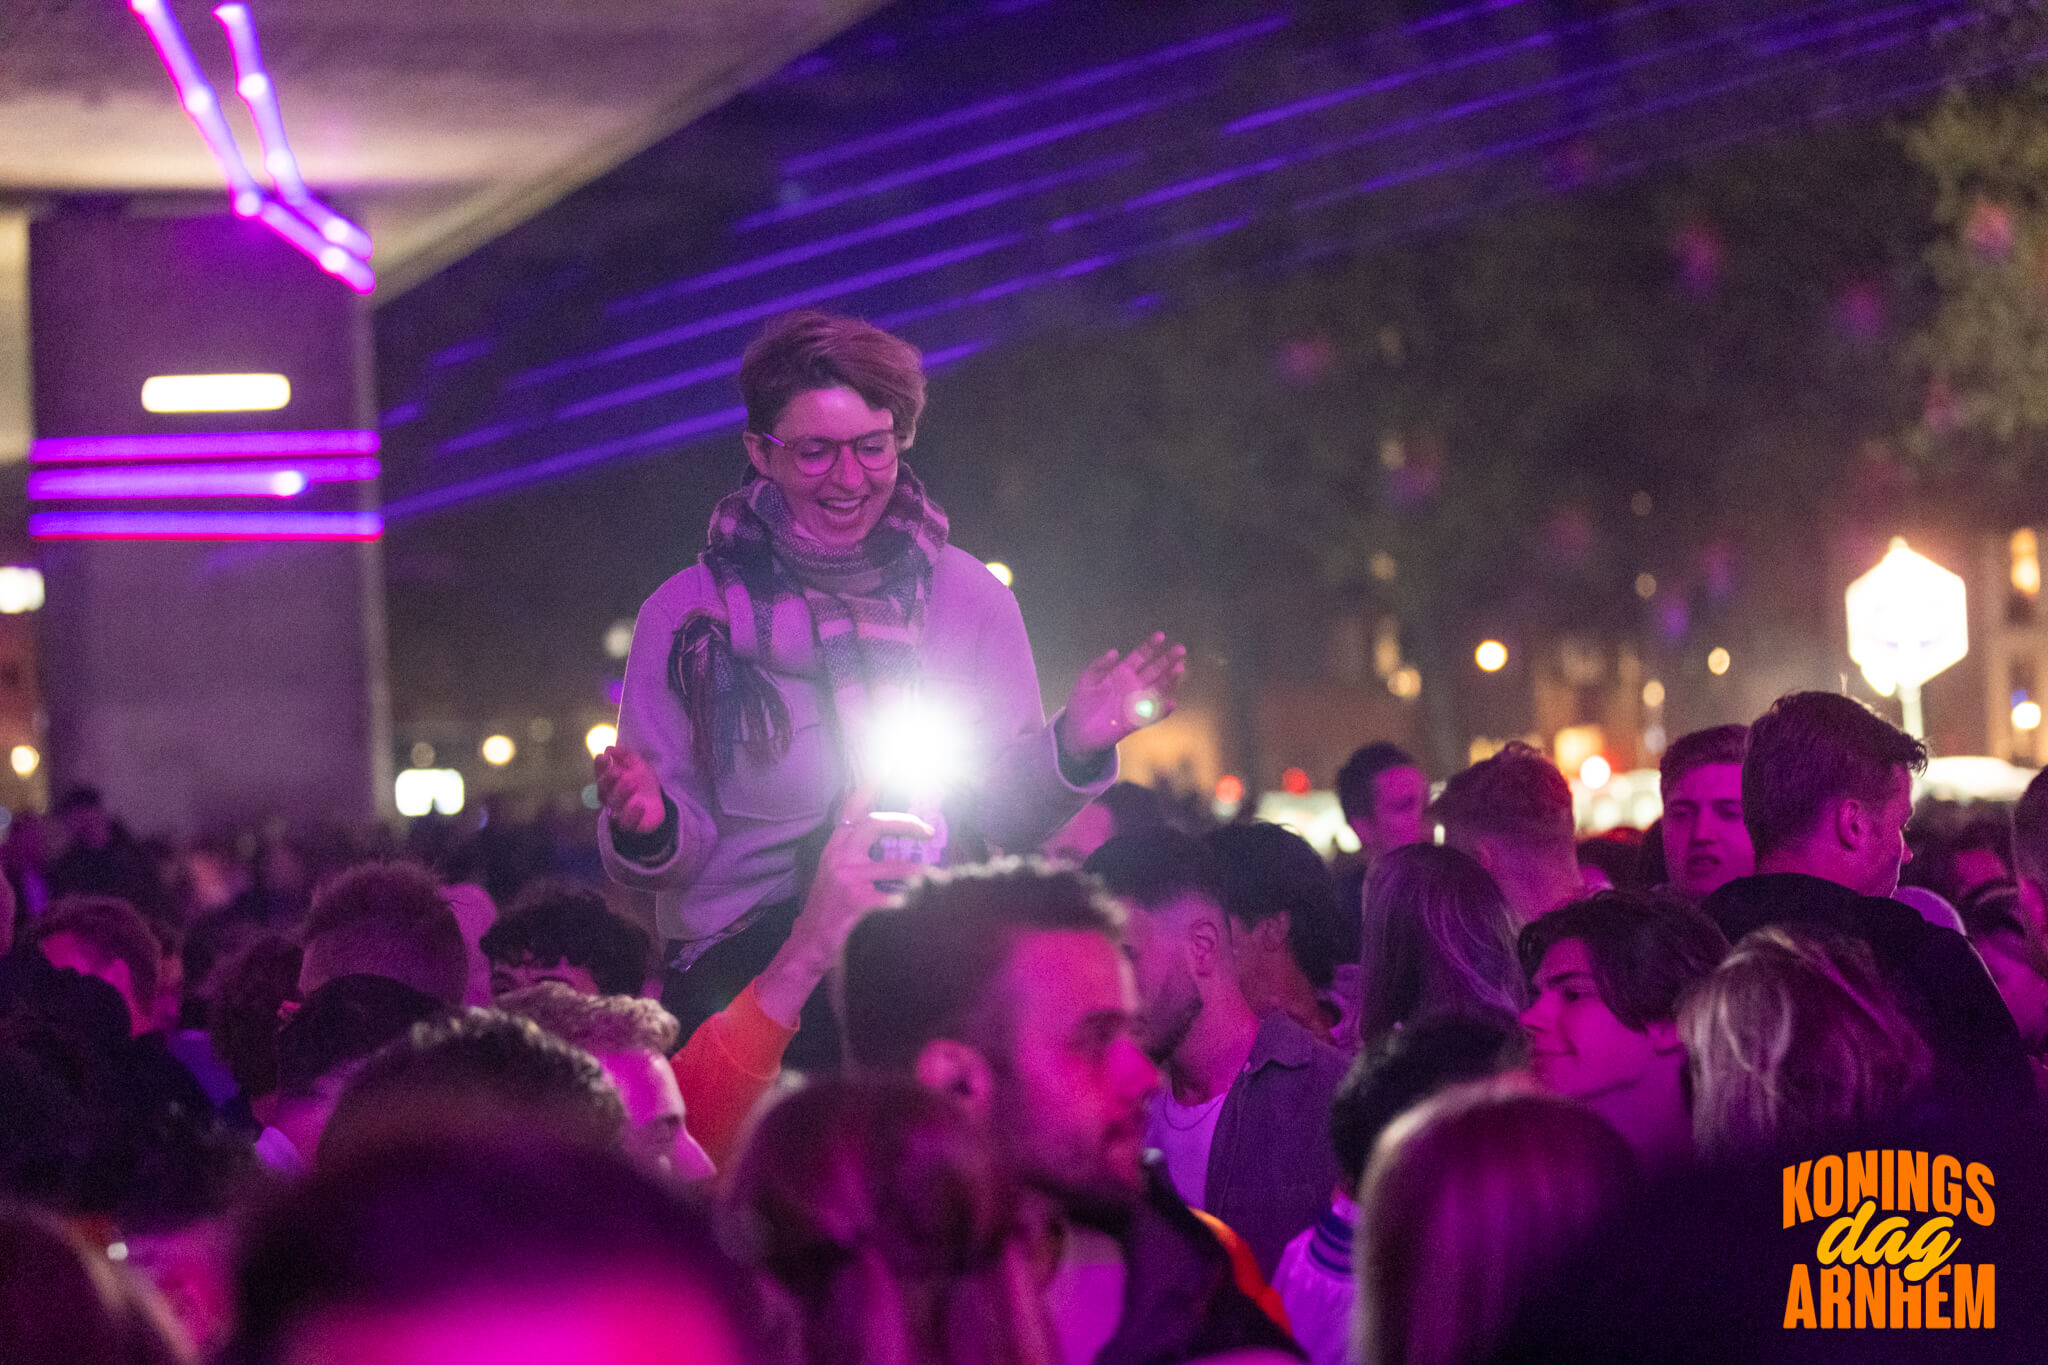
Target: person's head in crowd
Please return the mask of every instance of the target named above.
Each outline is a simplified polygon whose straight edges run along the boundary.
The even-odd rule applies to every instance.
[[[276,1043],[280,1012],[287,1002],[296,1002],[304,949],[297,941],[278,933],[257,939],[218,970],[217,984],[207,1005],[206,1025],[213,1049],[227,1067],[244,1098],[254,1105],[275,1094],[277,1087]]]
[[[35,937],[40,950],[53,966],[71,969],[104,981],[120,993],[130,1013],[132,1034],[141,1035],[153,1026],[163,950],[144,917],[129,903],[109,896],[77,896],[60,901],[35,922]]]
[[[481,948],[489,963],[493,996],[554,980],[590,995],[639,995],[649,975],[652,950],[646,931],[612,911],[597,890],[549,880],[527,888],[481,938]]]
[[[1135,1039],[1138,993],[1122,950],[1123,910],[1084,874],[1013,861],[945,873],[912,886],[901,909],[863,919],[845,945],[840,999],[847,1056],[854,1067],[873,1073],[907,1075],[956,1097],[984,1122],[1025,1184],[1074,1212],[1128,1210],[1142,1189],[1141,1155],[1147,1101],[1159,1082],[1157,1072]]]
[[[199,1356],[155,1295],[133,1273],[46,1212],[0,1203],[0,1359],[13,1365],[196,1365]]]
[[[341,1095],[368,1059],[417,1024],[447,1012],[439,1000],[385,976],[357,974],[333,979],[314,991],[277,1031],[273,1048],[276,1085],[274,1099],[265,1107],[270,1125],[289,1141],[301,1167],[312,1162]]]
[[[1523,1003],[1523,978],[1514,953],[1519,923],[1493,879],[1480,864],[1453,847],[1419,843],[1392,851],[1374,865],[1365,884],[1362,908],[1361,1005],[1360,1036],[1369,1046],[1388,1031],[1420,1018],[1449,1013],[1492,1020],[1511,1026]]]
[[[763,1115],[735,1164],[725,1202],[737,1241],[785,1293],[796,1309],[799,1360],[806,1365],[848,1365],[872,1361],[961,1365],[1050,1365],[1058,1358],[1023,1238],[1016,1194],[987,1132],[951,1098],[902,1077],[822,1080],[788,1095]]]
[[[1636,1167],[1632,1152],[1607,1124],[1576,1103],[1479,1081],[1448,1091],[1395,1121],[1378,1142],[1363,1183],[1354,1261],[1358,1283],[1355,1358],[1367,1365],[1451,1365],[1487,1357],[1523,1307],[1551,1288],[1576,1253],[1624,1203]]]
[[[1422,841],[1428,835],[1424,811],[1428,803],[1428,778],[1415,758],[1395,744],[1384,741],[1366,744],[1353,752],[1336,776],[1336,789],[1342,815],[1359,840],[1365,859],[1371,861],[1398,847]]]
[[[356,1153],[318,1171],[252,1220],[237,1273],[238,1337],[227,1359],[238,1365],[338,1362],[354,1365],[441,1365],[445,1362],[491,1362],[500,1365],[749,1365],[765,1359],[755,1295],[716,1244],[707,1218],[671,1188],[616,1152],[530,1133],[427,1135],[394,1147]]]
[[[1495,754],[1451,777],[1429,813],[1444,828],[1444,842],[1475,859],[1494,879],[1511,908],[1524,923],[1584,893],[1584,882],[1578,867],[1574,815],[1570,786],[1555,764],[1533,746],[1513,740]]]
[[[1679,1029],[1688,1054],[1696,1148],[1706,1158],[1815,1146],[1897,1118],[1918,1094],[1931,1071],[1930,1051],[1879,975],[1867,944],[1845,938],[1769,926],[1746,935],[1680,1008]]]
[[[1441,1014],[1390,1032],[1355,1060],[1333,1099],[1330,1126],[1347,1199],[1356,1197],[1375,1143],[1397,1118],[1451,1085],[1481,1080],[1499,1073],[1521,1056],[1521,1041],[1516,1031],[1492,1020]]]
[[[2014,1020],[2027,1051],[2036,1055],[2048,1049],[2048,939],[2024,920],[2018,887],[2004,883],[1992,883],[1975,888],[1957,907],[1972,945],[1976,948]]]
[[[102,849],[113,839],[114,825],[99,789],[87,784],[72,789],[58,802],[54,813],[63,830],[67,846],[71,848]]]
[[[1085,807],[1040,846],[1039,853],[1051,862],[1078,866],[1101,845],[1117,835],[1160,827],[1167,823],[1164,804],[1156,791],[1132,782],[1122,781],[1112,784],[1102,795]]]
[[[126,1249],[126,1265],[152,1285],[171,1315],[207,1360],[224,1346],[232,1326],[232,1248],[237,1219],[244,1208],[265,1191],[260,1168],[246,1141],[218,1124],[175,1113],[157,1117],[134,1144],[112,1220]]]
[[[1663,811],[1661,819],[1662,848],[1671,890],[1696,902],[1729,881],[1755,871],[1755,856],[1743,811],[1742,764],[1749,733],[1747,725],[1727,724],[1690,732],[1671,742],[1660,759],[1659,774]]]
[[[1649,889],[1650,884],[1642,873],[1642,833],[1632,829],[1616,829],[1580,840],[1577,846],[1577,858],[1582,882],[1587,892],[1606,890],[1638,891]]]
[[[343,1091],[321,1136],[317,1164],[322,1166],[431,1132],[458,1134],[479,1141],[504,1133],[531,1132],[607,1148],[622,1147],[627,1114],[617,1089],[594,1056],[544,1031],[530,1020],[495,1010],[466,1009],[446,1019],[420,1022],[369,1058]]]
[[[1248,1008],[1237,975],[1237,956],[1224,906],[1225,884],[1219,860],[1201,838],[1163,828],[1119,837],[1102,846],[1083,867],[1130,911],[1123,934],[1139,998],[1138,1040],[1155,1062],[1166,1063],[1177,1053],[1204,1014],[1219,1009],[1242,1013]]]
[[[2010,854],[2011,828],[2004,816],[1981,815],[1932,821],[1923,818],[1934,813],[1926,810],[1907,827],[1906,838],[1912,854],[1900,881],[1922,887],[1954,906],[1978,887],[2012,880]]]
[[[497,920],[498,910],[487,891],[473,883],[448,883],[447,890],[450,907],[455,915],[464,940],[468,972],[464,1001],[469,1006],[486,1007],[493,999],[491,962],[481,947],[481,940]]]
[[[2031,933],[2048,939],[2048,769],[2030,781],[2012,812],[2011,852],[2020,919]]]
[[[1517,948],[1534,1000],[1520,1018],[1529,1044],[1529,1070],[1545,1089],[1587,1105],[1617,1129],[1648,1165],[1685,1155],[1690,1149],[1690,1122],[1684,1092],[1685,1051],[1676,1024],[1679,1000],[1708,975],[1727,952],[1727,942],[1712,920],[1683,903],[1638,893],[1604,892],[1563,907],[1523,928]]]
[[[1241,987],[1255,1012],[1282,1007],[1313,1028],[1318,1020],[1315,991],[1329,989],[1337,965],[1340,910],[1335,884],[1319,853],[1297,833],[1276,824],[1258,822],[1218,827],[1203,838],[1217,862]]]
[[[212,1000],[221,988],[224,972],[247,948],[265,935],[262,926],[249,916],[229,911],[211,911],[194,920],[182,937],[180,949],[183,990],[178,1005],[177,1025],[189,1028],[205,1028]]]
[[[1783,695],[1752,724],[1742,766],[1743,812],[1760,872],[1795,872],[1826,878],[1867,896],[1885,897],[1895,890],[1907,851],[1903,833],[1912,811],[1911,778],[1927,764],[1927,747],[1853,699],[1833,693],[1810,691]]]
[[[588,995],[560,982],[548,981],[499,996],[498,1009],[530,1019],[555,1036],[595,1056],[620,1093],[627,1115],[625,1142],[629,1154],[686,1182],[707,1179],[714,1173],[712,1161],[687,1128],[684,1102],[667,1057],[676,1048],[679,1022],[656,1001],[626,994]]]
[[[356,973],[384,976],[432,996],[453,1008],[463,1004],[469,968],[461,930],[442,887],[418,864],[395,862],[364,863],[344,872],[317,891],[302,933],[304,952],[299,989],[309,995],[331,979]]]

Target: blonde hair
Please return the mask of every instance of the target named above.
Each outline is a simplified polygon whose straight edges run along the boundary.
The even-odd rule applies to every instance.
[[[987,1136],[950,1097],[906,1079],[831,1079],[798,1090],[764,1113],[733,1169],[726,1204],[728,1242],[768,1273],[792,1305],[803,1365],[1057,1365],[1057,1356],[1017,1219],[1015,1186],[1004,1174]]]
[[[525,1017],[558,1038],[595,1055],[649,1051],[665,1056],[676,1046],[680,1026],[676,1018],[654,1000],[624,995],[588,995],[558,981],[546,981],[502,995],[494,1002],[497,1009]]]
[[[1880,978],[1868,945],[1844,937],[1768,927],[1749,933],[1681,1007],[1678,1018],[1692,1084],[1694,1137],[1701,1156],[1716,1157],[1815,1140],[1894,1115],[1928,1077],[1931,1053]]]
[[[1393,1123],[1377,1144],[1361,1185],[1356,1264],[1357,1286],[1353,1359],[1368,1365],[1451,1365],[1482,1356],[1497,1345],[1519,1309],[1547,1288],[1589,1232],[1618,1206],[1635,1173],[1635,1158],[1624,1140],[1591,1112],[1570,1101],[1492,1080],[1452,1088]]]

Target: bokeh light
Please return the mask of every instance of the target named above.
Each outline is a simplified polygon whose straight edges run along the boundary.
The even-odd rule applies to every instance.
[[[1707,656],[1707,669],[1715,676],[1725,675],[1732,665],[1732,658],[1728,650],[1722,647],[1714,647]]]
[[[40,609],[45,603],[45,586],[43,577],[38,569],[26,566],[9,565],[0,567],[0,614],[19,614]]]
[[[598,724],[588,731],[585,738],[586,747],[593,758],[600,754],[617,743],[618,734],[615,726],[608,724]]]
[[[2018,731],[2029,732],[2036,730],[2041,724],[2043,716],[2041,704],[2029,699],[2014,706],[2011,715],[2013,727]]]
[[[1215,789],[1215,799],[1218,804],[1232,806],[1236,806],[1242,802],[1245,792],[1244,785],[1241,779],[1234,775],[1226,774],[1218,779]]]
[[[1508,651],[1504,643],[1490,639],[1483,642],[1476,648],[1474,656],[1476,665],[1484,672],[1493,673],[1503,668],[1508,660]]]
[[[41,760],[39,752],[32,746],[25,744],[13,746],[10,755],[10,763],[13,770],[19,777],[26,778],[32,775],[38,768]]]
[[[1289,767],[1282,772],[1281,785],[1285,792],[1298,795],[1308,793],[1311,788],[1311,779],[1304,769],[1297,767]]]
[[[1605,786],[1612,777],[1612,768],[1608,760],[1597,754],[1584,760],[1579,769],[1580,782],[1587,787],[1596,789]]]
[[[510,737],[500,734],[495,734],[484,740],[479,751],[486,762],[494,766],[503,766],[511,762],[516,753],[516,746]]]
[[[1643,684],[1641,696],[1644,707],[1653,708],[1661,707],[1666,699],[1666,689],[1661,680],[1653,678]]]
[[[994,578],[1005,587],[1012,587],[1014,582],[1014,574],[1010,567],[1002,561],[989,561],[985,566]]]

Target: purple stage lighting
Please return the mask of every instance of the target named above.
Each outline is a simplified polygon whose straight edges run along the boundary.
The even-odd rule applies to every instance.
[[[378,432],[368,430],[297,430],[289,431],[139,435],[44,438],[30,441],[28,456],[32,464],[244,458],[288,458],[377,454],[380,444]]]
[[[36,540],[228,540],[251,541],[372,541],[382,536],[383,518],[376,512],[121,512],[60,512],[32,513],[28,519],[30,536]]]
[[[366,262],[371,245],[366,233],[315,199],[306,188],[285,140],[272,82],[262,67],[253,22],[245,5],[227,4],[214,11],[227,32],[237,68],[238,87],[256,122],[267,168],[279,191],[277,199],[266,193],[249,170],[220,107],[219,98],[199,67],[179,24],[163,0],[130,0],[130,7],[142,23],[172,79],[180,101],[221,166],[229,186],[233,211],[240,217],[257,219],[360,294],[374,290],[375,276]]]
[[[30,500],[108,499],[115,498],[156,499],[237,497],[292,498],[316,484],[360,482],[376,479],[380,471],[377,459],[360,457],[304,461],[292,464],[271,463],[221,464],[42,470],[30,473],[25,484]]]
[[[254,23],[246,4],[232,3],[220,5],[212,12],[226,32],[235,64],[237,90],[250,110],[263,150],[265,167],[274,182],[279,196],[313,226],[327,243],[338,246],[366,262],[373,246],[366,232],[313,197],[304,182],[287,140],[273,82],[264,66]]]

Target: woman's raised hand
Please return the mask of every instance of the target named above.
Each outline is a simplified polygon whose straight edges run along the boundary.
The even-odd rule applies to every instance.
[[[630,835],[646,835],[660,828],[665,818],[665,807],[659,782],[649,764],[635,752],[615,745],[595,755],[594,770],[600,804],[607,810],[616,829]]]
[[[1180,644],[1169,645],[1164,634],[1157,632],[1123,655],[1113,648],[1092,662],[1082,673],[1072,690],[1061,726],[1061,748],[1069,759],[1086,760],[1110,750],[1124,737],[1173,713],[1177,688],[1186,670],[1186,649]]]

